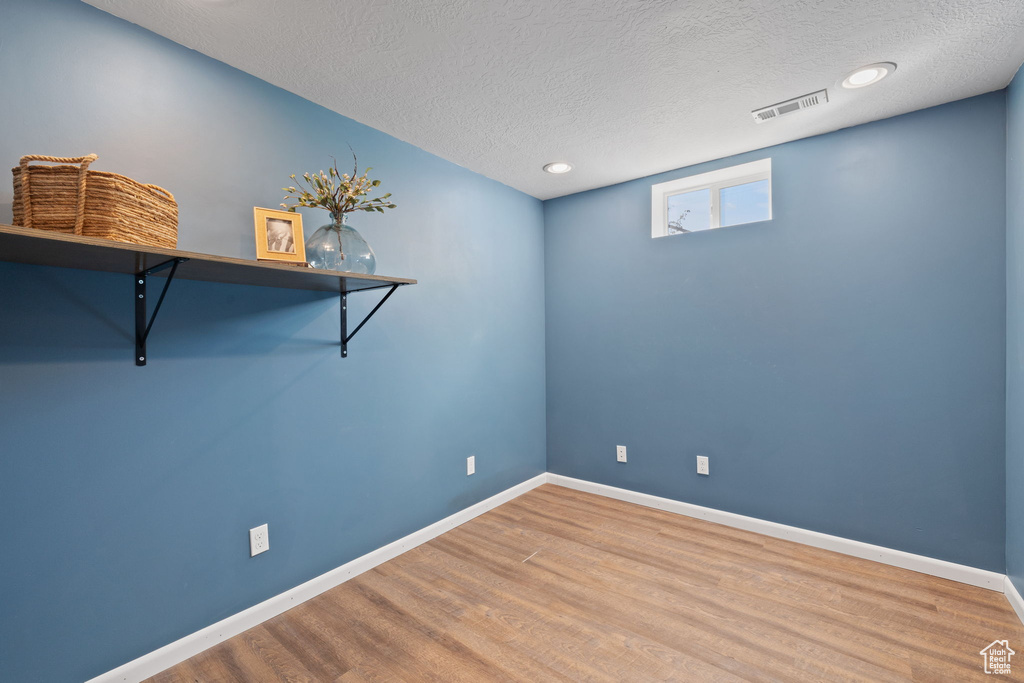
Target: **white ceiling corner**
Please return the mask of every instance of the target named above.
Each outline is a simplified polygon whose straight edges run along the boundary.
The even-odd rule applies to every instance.
[[[92,5],[463,166],[544,200],[929,107],[1005,87],[1024,59],[1024,3],[1019,0],[801,0],[616,0],[305,0],[283,4],[274,0],[85,0]],[[761,124],[754,123],[751,110],[825,88],[829,90],[829,104]],[[875,85],[852,92],[836,86],[852,68],[879,61],[896,62],[897,72]],[[556,159],[572,162],[573,172],[560,176],[545,174],[541,166]],[[309,55],[340,67],[329,71],[309,69]]]

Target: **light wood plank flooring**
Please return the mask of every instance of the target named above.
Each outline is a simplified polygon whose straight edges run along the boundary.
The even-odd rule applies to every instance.
[[[155,683],[194,681],[322,681],[340,683],[375,681],[909,681],[1024,680],[1024,630],[1002,594],[547,484],[150,679]],[[1021,655],[1015,676],[985,676],[979,651],[995,639],[1007,639]]]

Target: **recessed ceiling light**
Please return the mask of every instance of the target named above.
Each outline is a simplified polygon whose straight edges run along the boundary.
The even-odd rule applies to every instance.
[[[556,174],[563,174],[572,170],[573,166],[566,162],[553,162],[546,164],[543,168],[543,170],[549,173]]]
[[[860,68],[851,73],[843,80],[841,84],[843,88],[852,89],[863,87],[873,84],[881,80],[896,69],[896,64],[886,62],[868,65]]]

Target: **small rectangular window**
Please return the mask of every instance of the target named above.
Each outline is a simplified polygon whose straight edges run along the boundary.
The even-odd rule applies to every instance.
[[[771,195],[771,159],[762,160],[652,186],[652,237],[660,237],[770,220],[772,216]]]

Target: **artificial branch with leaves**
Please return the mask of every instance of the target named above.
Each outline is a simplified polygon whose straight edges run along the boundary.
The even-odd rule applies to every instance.
[[[295,204],[289,205],[282,203],[281,207],[293,213],[299,207],[322,208],[337,216],[356,211],[375,211],[383,213],[386,208],[397,208],[395,204],[388,201],[392,193],[387,193],[375,198],[365,198],[372,190],[380,185],[380,180],[368,179],[369,167],[359,176],[356,156],[353,151],[354,168],[351,175],[339,171],[335,158],[333,167],[329,167],[326,173],[322,170],[318,173],[305,173],[297,182],[297,186],[281,188],[290,194],[285,196],[284,200],[294,200]],[[296,175],[290,175],[291,180],[296,180]]]

